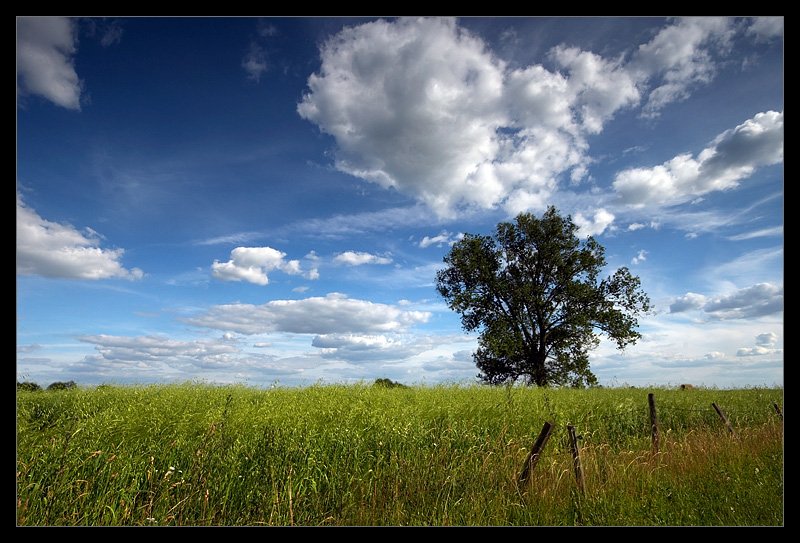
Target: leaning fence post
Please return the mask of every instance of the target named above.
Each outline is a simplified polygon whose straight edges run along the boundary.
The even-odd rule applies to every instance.
[[[575,474],[578,487],[581,493],[585,495],[585,483],[583,469],[580,457],[580,453],[577,440],[575,429],[572,425],[567,426],[573,458]]]
[[[541,452],[549,439],[553,429],[553,423],[546,421],[531,450],[527,458],[522,472],[519,478],[519,482],[524,484],[527,480],[531,471],[535,466],[539,459]]]
[[[720,408],[714,403],[712,401],[712,405],[720,417],[727,427],[730,433],[733,434],[735,433],[732,427],[727,418]]]
[[[783,414],[781,409],[776,402],[773,405],[782,422],[783,420]]]
[[[653,393],[649,393],[648,396],[649,409],[650,413],[651,428],[653,452],[658,453],[660,445],[660,437],[659,426],[655,402]]]

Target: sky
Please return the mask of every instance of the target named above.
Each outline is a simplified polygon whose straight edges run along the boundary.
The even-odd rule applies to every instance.
[[[249,18],[16,18],[16,368],[18,381],[135,384],[197,381],[260,387],[369,382],[379,378],[417,385],[476,382],[477,334],[467,334],[435,288],[435,276],[451,246],[466,233],[490,235],[497,224],[526,211],[540,216],[551,205],[605,247],[606,275],[623,266],[639,277],[655,312],[639,319],[640,342],[622,351],[606,340],[590,355],[591,369],[602,386],[675,386],[684,383],[717,388],[783,386],[783,49],[783,18]]]

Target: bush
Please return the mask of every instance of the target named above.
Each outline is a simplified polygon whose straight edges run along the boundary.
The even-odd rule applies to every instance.
[[[17,381],[17,391],[25,391],[32,392],[41,390],[40,386],[34,382],[25,381],[21,383]]]
[[[391,388],[408,388],[407,385],[398,382],[394,382],[387,378],[379,378],[374,382],[374,386],[378,387]]]
[[[61,390],[67,390],[76,388],[77,384],[73,381],[66,382],[55,382],[49,385],[47,388],[48,391]]]

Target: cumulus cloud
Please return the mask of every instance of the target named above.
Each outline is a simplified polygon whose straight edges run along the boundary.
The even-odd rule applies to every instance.
[[[743,288],[733,293],[718,297],[709,301],[703,309],[717,319],[731,319],[750,318],[776,314],[783,311],[783,286],[769,283],[762,283]]]
[[[703,307],[707,301],[706,296],[690,292],[683,296],[676,298],[670,305],[670,313],[679,313],[699,309]]]
[[[586,179],[590,162],[587,136],[601,133],[606,123],[619,112],[643,104],[643,115],[653,118],[669,103],[684,99],[698,85],[707,83],[716,75],[718,58],[728,52],[737,26],[728,18],[701,18],[673,20],[650,41],[628,55],[610,58],[563,44],[552,49],[546,56],[547,64],[512,67],[488,49],[487,44],[448,18],[406,18],[391,22],[380,20],[344,29],[320,46],[321,69],[308,78],[308,89],[298,107],[298,113],[335,139],[335,167],[363,179],[413,196],[441,217],[452,217],[465,208],[490,209],[501,208],[510,214],[545,209],[564,180],[573,183]],[[721,156],[706,164],[700,184],[713,176],[720,187],[746,172],[735,167],[722,141],[716,147]],[[641,172],[647,178],[659,173],[658,186],[666,179],[683,180],[705,162],[681,156],[658,171]],[[636,172],[629,172],[619,179],[624,196],[642,198],[648,183],[637,179],[625,184]],[[684,192],[702,189],[687,180]]]
[[[636,168],[623,171],[616,175],[613,186],[621,202],[634,207],[640,207],[649,204],[673,204],[683,202],[711,192],[729,189],[737,186],[741,180],[750,176],[757,167],[780,163],[783,159],[783,112],[768,111],[757,115],[738,126],[721,134],[695,158],[689,153],[679,155],[661,165],[650,168]]]
[[[441,213],[467,196],[465,184],[470,186],[477,201],[489,204],[494,198],[490,186],[476,182],[477,166],[490,163],[500,147],[495,129],[507,123],[499,106],[503,89],[503,65],[485,50],[484,42],[459,29],[453,19],[402,19],[394,23],[379,21],[345,29],[325,43],[321,51],[322,65],[320,73],[309,76],[309,90],[298,107],[299,114],[336,138],[337,147],[337,168],[389,188],[393,187],[413,194]]]
[[[68,109],[79,110],[82,84],[75,70],[74,61],[77,39],[76,30],[72,21],[63,17],[17,17],[17,95],[33,94],[41,96],[57,105]]]
[[[303,334],[374,334],[403,332],[413,325],[426,322],[431,316],[429,312],[403,310],[395,306],[348,298],[343,294],[333,293],[323,297],[315,297],[299,300],[275,300],[262,305],[234,304],[214,306],[206,312],[195,317],[181,319],[187,323],[195,326],[249,334],[280,332]]]
[[[124,253],[124,249],[104,249],[99,247],[100,234],[88,228],[80,231],[71,225],[52,222],[43,219],[32,209],[26,206],[18,195],[16,204],[17,246],[17,273],[21,275],[37,275],[50,278],[82,279],[91,280],[114,278],[135,280],[143,278],[143,273],[139,268],[125,269],[120,262]]]
[[[778,338],[777,334],[770,332],[766,333],[763,333],[756,336],[756,342],[758,346],[773,347],[777,342]]]
[[[670,313],[681,313],[696,310],[701,310],[716,320],[720,320],[754,318],[776,314],[783,311],[783,286],[769,283],[760,283],[749,287],[742,288],[734,292],[713,297],[706,296],[690,292],[673,300],[670,305]],[[761,342],[766,341],[766,336],[761,338]]]
[[[384,256],[376,255],[364,252],[347,251],[337,255],[332,261],[337,264],[342,264],[350,266],[357,266],[367,264],[389,264],[392,262],[392,258],[388,256]]]
[[[458,207],[492,208],[503,204],[511,213],[546,201],[558,176],[573,169],[580,174],[585,165],[583,133],[595,133],[615,109],[637,98],[630,80],[611,63],[594,55],[571,49],[558,49],[552,57],[572,78],[537,66],[512,71],[488,49],[483,41],[460,28],[452,18],[429,19],[404,19],[394,22],[379,21],[348,28],[324,44],[321,50],[322,65],[320,72],[312,75],[298,113],[335,138],[337,168],[372,182],[412,194],[441,216],[451,216]]]
[[[777,347],[778,341],[778,335],[772,332],[768,332],[757,335],[756,338],[756,345],[753,347],[740,348],[737,352],[737,356],[741,357],[758,356],[772,354],[779,354],[783,350]]]
[[[215,260],[211,267],[211,273],[214,278],[223,281],[245,281],[260,285],[265,285],[269,283],[268,273],[275,270],[279,270],[291,275],[297,275],[303,273],[298,260],[285,260],[286,254],[270,247],[238,247],[231,251],[231,259],[225,263]],[[314,268],[307,274],[307,278],[313,279],[318,278],[318,274]]]
[[[580,235],[585,236],[594,236],[603,233],[613,222],[615,216],[603,208],[595,212],[591,218],[584,217],[582,213],[577,213],[573,219],[575,223],[579,228]]]
[[[558,46],[550,54],[569,75],[566,81],[570,110],[577,113],[580,123],[580,129],[590,134],[596,134],[602,131],[604,125],[618,110],[637,103],[640,98],[640,92],[631,73],[625,69],[620,61],[603,59],[599,55],[572,47]],[[559,125],[568,126],[565,118]]]

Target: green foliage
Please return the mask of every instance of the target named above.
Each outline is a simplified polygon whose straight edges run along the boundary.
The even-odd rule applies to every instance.
[[[452,309],[460,314],[463,327],[468,331],[480,330],[479,348],[474,355],[482,380],[496,385],[521,379],[528,384],[583,386],[596,384],[596,379],[590,370],[588,353],[599,344],[596,331],[606,335],[621,349],[639,340],[637,316],[651,311],[649,299],[640,289],[640,280],[623,267],[601,280],[600,273],[605,263],[603,247],[590,236],[581,242],[577,234],[578,228],[569,217],[563,217],[551,206],[541,219],[527,213],[520,214],[513,223],[499,223],[493,237],[468,234],[453,246],[443,261],[448,265],[437,273],[437,289]]]
[[[382,383],[260,390],[241,386],[177,385],[81,387],[49,394],[19,391],[17,401],[17,524],[22,525],[522,525],[778,525],[782,523],[782,425],[771,405],[782,402],[782,389],[752,389],[732,391],[656,389],[664,452],[652,457],[646,389],[592,389],[467,386],[389,387]],[[516,482],[530,447],[546,419],[556,428],[527,488]],[[565,425],[574,425],[581,436],[587,475],[587,496],[576,495]],[[738,433],[730,437],[710,404],[720,404]],[[711,492],[716,503],[704,503]]]
[[[379,378],[374,381],[374,386],[388,388],[408,388],[407,385],[398,382],[394,382],[387,378]]]
[[[78,385],[73,381],[69,381],[67,382],[55,382],[51,384],[46,389],[50,391],[57,390],[67,390],[75,388]]]
[[[41,386],[34,382],[25,381],[21,383],[17,381],[17,390],[20,391],[28,391],[28,392],[41,390]]]

